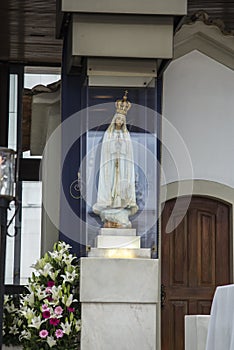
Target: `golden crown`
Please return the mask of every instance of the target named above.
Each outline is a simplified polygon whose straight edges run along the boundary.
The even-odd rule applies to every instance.
[[[128,91],[126,90],[124,95],[122,99],[123,100],[117,100],[115,104],[116,108],[116,113],[120,113],[121,114],[126,115],[128,111],[131,107],[131,103],[127,100],[127,97]]]

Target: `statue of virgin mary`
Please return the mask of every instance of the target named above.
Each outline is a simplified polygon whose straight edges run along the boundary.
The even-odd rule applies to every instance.
[[[127,228],[132,227],[129,217],[137,212],[138,208],[136,203],[135,184],[135,174],[134,165],[132,144],[129,132],[126,125],[126,115],[132,104],[127,99],[127,90],[122,100],[116,100],[116,112],[109,126],[105,132],[102,143],[98,188],[97,201],[94,205],[93,208],[94,213],[99,215],[104,223],[104,227]]]

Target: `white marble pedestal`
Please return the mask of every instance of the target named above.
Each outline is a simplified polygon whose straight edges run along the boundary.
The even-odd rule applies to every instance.
[[[96,248],[95,254],[81,260],[80,299],[82,303],[81,350],[152,350],[156,350],[157,338],[156,330],[157,328],[157,306],[159,298],[158,279],[158,260],[150,259],[150,255],[144,258],[106,258],[108,248]],[[135,256],[141,256],[139,248],[125,248],[125,250],[135,253]],[[119,250],[111,245],[111,250]]]
[[[210,318],[210,315],[189,315],[185,316],[185,350],[205,350],[206,348],[207,335],[208,331],[208,326]]]

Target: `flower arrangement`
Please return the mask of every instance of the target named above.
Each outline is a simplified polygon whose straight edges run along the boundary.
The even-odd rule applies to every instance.
[[[20,342],[19,337],[21,333],[23,330],[23,321],[20,314],[19,309],[19,303],[20,303],[18,295],[5,295],[4,298],[3,319],[3,342],[6,346],[10,346],[11,345],[16,346],[20,345]]]
[[[79,289],[79,269],[76,257],[69,253],[71,247],[63,242],[59,242],[54,245],[54,250],[45,254],[44,257],[37,261],[34,266],[35,272],[33,272],[28,285],[29,294],[22,296],[20,313],[24,324],[24,328],[19,338],[24,350],[46,350],[54,347],[57,350],[77,350],[79,347],[79,333],[81,325],[80,316]]]

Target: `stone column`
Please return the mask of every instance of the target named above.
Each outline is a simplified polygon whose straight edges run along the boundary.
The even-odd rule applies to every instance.
[[[127,230],[119,229],[102,229],[97,239],[97,248],[91,249],[89,257],[81,259],[81,278],[80,295],[82,306],[81,350],[125,350],[156,350],[157,338],[159,336],[156,331],[158,327],[157,322],[157,312],[159,296],[158,287],[158,260],[150,258],[150,249],[141,249],[136,247],[140,242],[140,237],[136,236],[135,230],[131,229]]]

